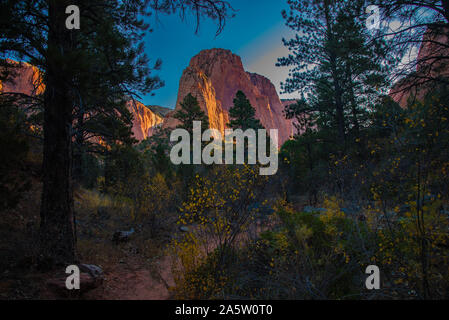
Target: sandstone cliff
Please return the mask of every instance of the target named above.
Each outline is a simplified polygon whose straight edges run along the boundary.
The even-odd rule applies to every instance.
[[[449,28],[438,29],[428,28],[424,35],[420,49],[418,53],[415,71],[410,74],[396,83],[390,91],[390,95],[402,108],[406,108],[409,98],[420,100],[424,98],[426,94],[436,83],[432,80],[438,77],[449,77]]]
[[[8,59],[6,60],[15,67],[10,69],[14,71],[14,77],[10,77],[7,81],[0,81],[0,92],[4,92],[19,93],[32,96],[33,95],[37,95],[43,93],[45,89],[44,85],[42,83],[42,79],[41,74],[36,67],[24,62],[18,62]]]
[[[132,112],[133,116],[133,124],[132,131],[136,139],[140,141],[144,140],[149,137],[153,135],[154,131],[162,125],[163,121],[163,117],[157,114],[152,111],[147,107],[141,103],[135,100],[131,100],[127,102],[128,109]]]
[[[0,81],[0,92],[4,92],[19,93],[31,96],[43,93],[45,89],[41,82],[41,77],[39,69],[27,63],[21,63],[10,60],[8,61],[19,68],[14,68],[15,72],[15,76],[7,81],[3,82]],[[136,139],[140,141],[147,138],[153,134],[155,129],[161,126],[163,120],[163,116],[154,112],[140,102],[131,100],[127,102],[127,106],[133,115],[134,118],[132,131]],[[165,108],[155,106],[160,113],[166,112]]]
[[[223,133],[229,121],[229,110],[233,105],[233,100],[238,90],[243,91],[256,111],[256,116],[266,129],[279,129],[279,144],[284,142],[291,136],[292,130],[291,121],[285,119],[283,115],[283,105],[279,98],[274,86],[269,79],[257,74],[249,73],[245,71],[240,57],[228,50],[220,49],[211,49],[202,51],[191,59],[189,66],[185,69],[180,80],[176,109],[180,109],[180,103],[189,92],[197,98],[201,107],[209,117],[210,127],[218,129]],[[164,127],[176,127],[176,120],[172,118],[173,113],[169,113],[164,122]]]

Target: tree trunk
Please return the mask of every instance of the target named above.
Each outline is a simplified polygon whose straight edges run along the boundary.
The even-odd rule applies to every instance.
[[[325,1],[325,5],[324,6],[325,12],[327,39],[331,44],[331,46],[328,50],[329,61],[331,69],[331,74],[333,82],[335,94],[334,93],[337,128],[338,141],[342,148],[344,153],[346,148],[345,143],[346,145],[344,109],[342,95],[343,97],[343,92],[338,75],[337,64],[337,58],[333,48],[331,47],[335,45],[335,40],[332,29],[332,24],[330,15],[329,10],[329,1]]]
[[[346,146],[345,123],[342,96],[343,94],[338,77],[336,65],[336,60],[335,56],[331,53],[331,59],[330,59],[332,70],[333,81],[334,83],[335,97],[336,117],[338,133],[339,142],[345,152]]]
[[[76,123],[78,130],[74,137],[75,142],[72,147],[73,157],[73,181],[77,184],[81,184],[84,182],[83,167],[83,161],[85,153],[84,144],[84,138],[83,134],[84,134],[83,128],[84,122],[84,114],[81,109],[78,114]]]
[[[357,111],[357,106],[356,99],[354,91],[354,83],[352,79],[352,73],[351,68],[348,64],[346,68],[347,78],[348,76],[349,91],[351,106],[352,117],[353,117],[352,121],[356,138],[360,139],[360,128],[359,123],[357,117],[358,112]]]
[[[50,265],[69,264],[76,260],[75,244],[76,240],[74,229],[73,199],[71,175],[72,165],[71,135],[72,127],[72,100],[70,96],[70,60],[68,56],[71,46],[70,31],[65,28],[65,9],[68,3],[60,0],[49,0],[49,24],[47,66],[47,71],[45,75],[44,128],[43,187],[41,207],[40,240],[41,257],[42,261]]]

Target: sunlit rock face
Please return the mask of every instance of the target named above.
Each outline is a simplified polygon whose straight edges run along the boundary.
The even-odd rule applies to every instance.
[[[44,92],[45,88],[42,82],[42,75],[36,67],[24,62],[18,62],[8,59],[6,60],[15,67],[10,70],[14,70],[14,77],[10,77],[7,81],[1,82],[0,80],[0,92],[19,93],[32,96],[34,95],[38,95]]]
[[[279,98],[274,86],[269,79],[257,74],[249,73],[245,71],[240,57],[225,49],[211,49],[202,51],[191,59],[189,66],[185,69],[180,80],[176,109],[180,109],[180,104],[186,95],[190,93],[198,99],[201,109],[208,115],[210,126],[223,132],[229,122],[229,110],[232,106],[237,91],[243,91],[256,111],[256,116],[266,129],[278,129],[280,143],[285,142],[290,136],[292,132],[292,126],[291,121],[285,119],[283,115],[283,105]],[[177,123],[172,113],[167,115],[164,127],[175,127]]]
[[[181,109],[180,105],[184,98],[186,96],[190,93],[197,98],[198,101],[202,110],[208,115],[210,127],[218,130],[223,134],[229,120],[227,112],[224,111],[222,101],[217,98],[215,89],[210,78],[206,74],[204,70],[192,65],[185,69],[180,80],[176,109]],[[175,126],[179,123],[169,117],[174,114],[168,114],[167,125]]]
[[[418,100],[422,100],[429,91],[436,83],[430,80],[439,77],[449,77],[449,28],[438,29],[428,28],[425,34],[417,57],[416,71],[397,82],[390,91],[390,95],[402,108],[406,108],[409,98]],[[441,59],[442,56],[446,58]],[[418,83],[418,85],[413,84]]]
[[[15,61],[9,60],[10,63],[20,67],[14,68],[15,72],[15,76],[8,80],[0,83],[0,92],[20,93],[31,96],[41,94],[46,90],[42,82],[41,74],[37,68],[27,63],[20,63]],[[129,100],[127,103],[127,107],[133,115],[133,126],[132,131],[137,140],[141,141],[151,136],[157,128],[161,126],[163,121],[163,116],[158,113],[152,111],[140,102],[133,100]],[[164,108],[155,106],[160,112],[164,112]]]

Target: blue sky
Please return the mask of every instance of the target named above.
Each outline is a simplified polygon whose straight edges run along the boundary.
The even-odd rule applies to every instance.
[[[289,53],[282,43],[282,37],[290,37],[293,33],[285,26],[281,13],[282,9],[287,9],[286,1],[274,0],[230,0],[231,5],[237,10],[235,17],[228,20],[222,33],[216,37],[216,25],[211,20],[205,19],[201,22],[199,32],[195,35],[195,22],[193,17],[187,17],[182,22],[178,14],[166,15],[159,14],[148,19],[153,32],[148,34],[145,40],[147,54],[153,62],[158,58],[163,59],[162,69],[156,73],[165,81],[165,87],[153,92],[155,96],[142,96],[142,102],[147,105],[160,105],[165,107],[174,108],[177,96],[179,81],[183,71],[188,65],[191,58],[203,49],[218,48],[230,49],[234,53],[241,57],[244,66],[247,71],[259,73],[269,78],[280,92],[280,82],[285,80],[288,75],[288,68],[275,67],[276,59]],[[282,95],[281,98],[291,98],[295,95]]]

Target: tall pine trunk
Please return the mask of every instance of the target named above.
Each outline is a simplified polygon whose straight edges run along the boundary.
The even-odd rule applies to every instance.
[[[330,1],[328,0],[324,2],[324,9],[326,22],[326,26],[327,40],[332,44],[328,50],[329,61],[334,88],[334,96],[336,117],[337,129],[337,134],[338,142],[342,148],[341,152],[345,153],[346,146],[345,123],[343,100],[343,92],[338,74],[337,65],[337,56],[332,46],[334,46],[336,42],[333,32],[332,27],[332,23],[329,10],[330,6]]]
[[[47,70],[45,77],[44,128],[43,183],[43,187],[41,207],[40,240],[41,258],[52,265],[72,263],[76,260],[73,203],[72,183],[71,179],[72,161],[71,139],[72,123],[72,100],[70,94],[70,83],[71,77],[69,56],[71,49],[70,31],[65,28],[65,6],[72,4],[62,0],[49,0],[49,23],[47,65]]]
[[[333,81],[334,87],[334,96],[337,127],[338,136],[338,140],[344,154],[346,148],[345,122],[343,100],[343,91],[341,87],[337,69],[336,55],[332,51],[330,54],[330,62]]]
[[[76,122],[78,129],[77,133],[75,134],[74,145],[72,146],[73,162],[73,180],[75,184],[81,184],[84,182],[83,161],[85,153],[84,146],[84,138],[83,134],[84,134],[83,128],[84,122],[84,113],[80,110],[79,110]]]

